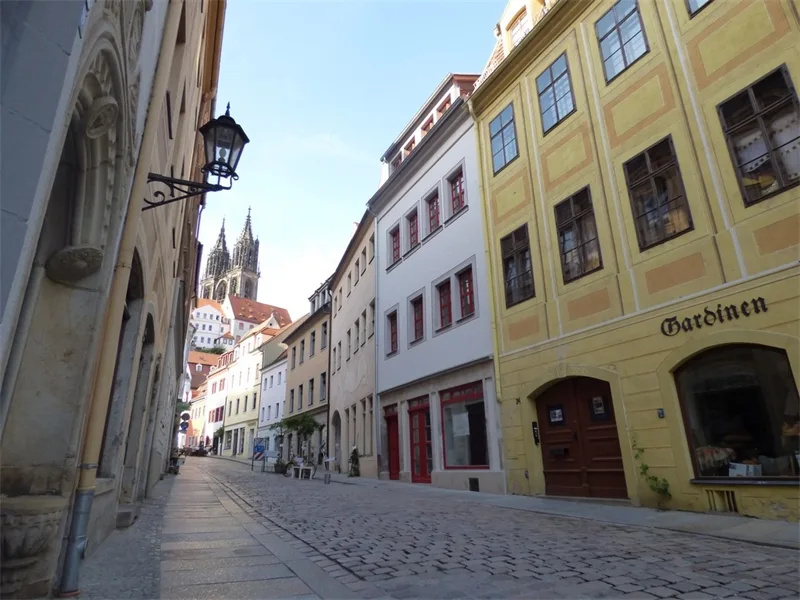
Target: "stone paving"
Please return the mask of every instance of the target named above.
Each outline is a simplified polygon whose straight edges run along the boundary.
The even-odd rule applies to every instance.
[[[799,553],[795,550],[765,546],[684,533],[562,517],[488,506],[465,495],[456,499],[421,493],[416,486],[376,487],[292,480],[272,474],[263,474],[233,462],[211,459],[192,459],[186,464],[209,478],[245,514],[337,581],[340,592],[313,591],[323,597],[406,598],[748,598],[752,599],[797,598],[800,593],[798,578]],[[230,540],[214,546],[234,555]],[[206,546],[217,543],[209,536]],[[226,597],[224,589],[216,597]]]

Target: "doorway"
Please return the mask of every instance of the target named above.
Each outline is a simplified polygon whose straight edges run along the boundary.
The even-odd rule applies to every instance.
[[[399,427],[397,410],[397,406],[393,405],[385,409],[385,415],[387,436],[388,464],[389,476],[390,480],[399,480],[400,476],[400,454]]]
[[[411,480],[415,483],[431,483],[432,461],[431,422],[428,398],[426,397],[421,399],[409,401],[408,406],[410,425],[411,459]]]
[[[536,399],[546,490],[547,495],[609,498],[628,498],[617,428],[610,388],[607,382],[583,377],[565,379],[554,385]]]

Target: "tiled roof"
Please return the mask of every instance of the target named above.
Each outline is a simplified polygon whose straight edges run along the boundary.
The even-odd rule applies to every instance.
[[[209,306],[217,310],[222,314],[224,314],[224,311],[221,305],[216,301],[211,299],[203,298],[199,298],[197,301],[197,308],[201,308],[205,306]]]
[[[199,364],[211,366],[216,366],[219,360],[219,354],[208,353],[197,351],[190,351],[187,362],[190,364]]]
[[[233,318],[246,321],[253,323],[261,323],[268,320],[274,313],[280,327],[284,327],[292,323],[291,318],[288,311],[284,308],[274,306],[262,303],[252,300],[230,295],[229,299],[233,312]]]
[[[492,53],[486,65],[483,70],[481,75],[475,83],[474,86],[476,88],[488,77],[503,60],[505,57],[504,46],[502,38],[498,38]]]

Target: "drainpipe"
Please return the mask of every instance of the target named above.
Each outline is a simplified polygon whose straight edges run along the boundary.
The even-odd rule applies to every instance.
[[[380,479],[382,465],[381,456],[382,446],[381,448],[382,436],[380,435],[381,411],[380,398],[378,392],[378,385],[379,349],[377,332],[378,288],[379,274],[378,263],[380,242],[377,238],[378,232],[378,217],[367,204],[367,210],[373,218],[373,229],[375,237],[374,252],[373,260],[375,261],[374,282],[374,292],[375,311],[373,315],[375,326],[373,326],[374,348],[374,359],[373,428],[373,432],[377,465],[377,478]]]
[[[59,596],[79,596],[79,564],[83,557],[87,541],[87,532],[96,484],[98,464],[116,360],[119,329],[116,325],[122,318],[136,238],[146,187],[146,181],[163,103],[167,88],[181,13],[183,0],[170,0],[164,27],[158,63],[153,83],[150,101],[121,241],[107,306],[103,343],[96,369],[96,378],[79,470],[79,479],[75,497]]]

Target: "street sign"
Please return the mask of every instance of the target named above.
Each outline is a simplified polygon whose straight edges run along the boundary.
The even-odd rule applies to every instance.
[[[182,423],[181,421],[180,427],[181,431],[185,431],[187,430],[189,425],[188,421],[183,421]]]
[[[254,438],[253,453],[251,459],[251,470],[253,470],[253,465],[254,461],[260,460],[264,461],[265,447],[265,438]]]

